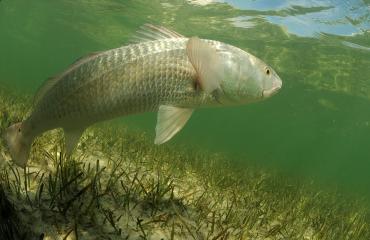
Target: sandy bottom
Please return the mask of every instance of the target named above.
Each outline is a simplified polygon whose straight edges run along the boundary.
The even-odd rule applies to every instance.
[[[209,153],[197,150],[182,150],[180,146],[156,146],[144,135],[131,133],[123,128],[112,127],[106,124],[89,128],[84,134],[73,156],[69,158],[65,157],[63,134],[61,130],[51,131],[38,138],[33,145],[29,165],[25,168],[20,168],[13,164],[3,141],[0,142],[0,239],[370,239],[369,209],[359,200],[343,197],[340,193],[318,189],[313,182],[299,182],[269,171],[253,167],[241,169],[231,165],[227,157],[216,153]],[[22,98],[0,91],[0,131],[23,118],[29,108],[27,97]]]

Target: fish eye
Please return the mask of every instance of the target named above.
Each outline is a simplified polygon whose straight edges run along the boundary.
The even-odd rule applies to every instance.
[[[20,133],[21,132],[21,128],[18,128],[18,132]]]
[[[266,75],[270,75],[270,71],[271,72],[269,68],[266,68],[265,71]]]

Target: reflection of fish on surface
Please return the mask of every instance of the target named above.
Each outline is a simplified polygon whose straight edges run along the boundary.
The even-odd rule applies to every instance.
[[[358,44],[346,41],[342,41],[342,44],[349,47],[362,50],[369,51],[370,51],[370,47],[363,46]]]
[[[329,110],[335,111],[338,110],[338,109],[335,104],[331,101],[327,99],[323,98],[319,98],[321,99],[318,99],[318,103],[323,107]]]
[[[189,0],[187,1],[191,4],[201,5],[203,6],[213,3],[215,3],[215,0]]]
[[[96,122],[126,115],[152,111],[158,111],[155,143],[160,144],[166,142],[178,132],[185,124],[196,107],[235,105],[256,101],[269,97],[281,88],[282,82],[275,72],[260,60],[252,55],[240,49],[224,43],[210,40],[205,40],[194,37],[190,39],[168,29],[151,25],[145,25],[139,30],[134,44],[90,55],[77,61],[61,74],[48,80],[37,93],[33,112],[25,121],[10,126],[6,131],[5,135],[12,158],[19,166],[26,166],[31,145],[34,138],[45,131],[60,127],[64,128],[67,154],[71,153],[86,127]]]

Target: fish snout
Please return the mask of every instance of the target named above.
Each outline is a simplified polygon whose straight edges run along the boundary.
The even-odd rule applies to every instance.
[[[262,94],[264,99],[265,98],[270,97],[275,94],[280,90],[282,86],[282,82],[281,79],[275,79],[277,80],[273,81],[272,87],[268,89],[264,90],[263,90]]]

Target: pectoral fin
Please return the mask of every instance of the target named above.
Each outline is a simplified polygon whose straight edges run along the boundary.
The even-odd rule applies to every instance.
[[[219,88],[222,80],[224,76],[224,68],[221,59],[220,55],[213,46],[203,40],[196,37],[191,37],[188,41],[186,50],[189,60],[193,66],[197,73],[197,80],[202,90],[206,92],[210,93]]]
[[[67,156],[70,156],[77,145],[78,142],[81,136],[85,129],[83,128],[79,128],[77,129],[64,129],[65,142],[66,152]]]
[[[157,120],[156,131],[155,144],[161,144],[167,141],[172,138],[175,134],[181,130],[186,123],[190,117],[193,111],[193,109],[175,107],[162,105],[159,108]]]

